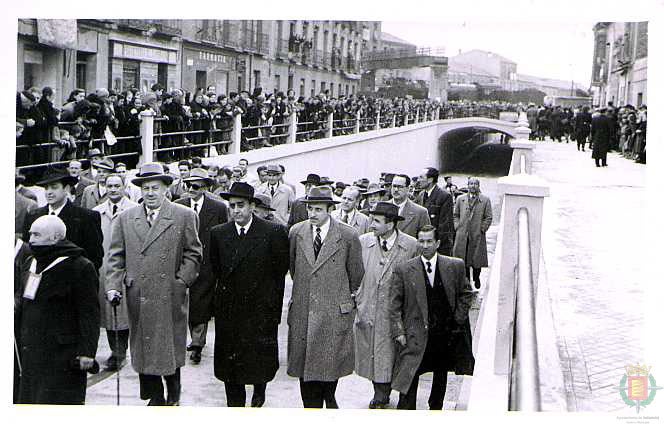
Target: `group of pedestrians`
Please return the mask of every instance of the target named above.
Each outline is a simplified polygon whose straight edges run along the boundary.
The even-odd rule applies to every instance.
[[[232,168],[230,175],[218,168],[180,161],[178,177],[160,163],[144,163],[133,178],[127,177],[126,166],[93,151],[92,168],[81,172],[80,162],[72,161],[67,169],[50,169],[39,183],[45,190],[46,205],[40,208],[24,196],[23,175],[16,174],[17,225],[15,265],[15,403],[85,403],[85,375],[100,368],[95,360],[100,326],[105,328],[112,353],[104,365],[114,372],[123,366],[128,350],[133,368],[139,375],[140,397],[152,405],[178,405],[181,391],[181,370],[188,356],[193,365],[201,362],[209,320],[215,318],[214,375],[224,383],[228,406],[246,406],[246,385],[253,385],[251,405],[258,408],[266,402],[267,387],[279,368],[277,333],[280,322],[287,273],[294,281],[287,311],[288,339],[287,374],[298,379],[304,407],[338,407],[335,395],[338,380],[354,372],[374,383],[374,393],[368,401],[369,408],[387,408],[392,389],[399,391],[398,409],[415,409],[418,377],[425,372],[435,372],[429,403],[430,409],[442,409],[448,371],[472,375],[473,362],[468,311],[474,294],[480,287],[480,269],[487,266],[486,232],[491,223],[491,202],[479,191],[479,181],[471,177],[461,190],[447,177],[443,185],[436,168],[426,168],[417,176],[385,172],[376,183],[364,178],[345,184],[312,173],[301,182],[306,195],[295,199],[295,186],[284,178],[284,166],[268,165],[253,177],[245,159]],[[81,191],[82,179],[90,179]]]

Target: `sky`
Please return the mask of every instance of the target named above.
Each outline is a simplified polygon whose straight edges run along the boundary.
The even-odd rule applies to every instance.
[[[498,23],[494,22],[468,21],[410,22],[388,21],[382,20],[382,30],[412,43],[420,47],[444,47],[447,57],[456,55],[460,50],[465,52],[474,49],[490,51],[503,56],[517,63],[517,73],[564,80],[573,81],[581,88],[589,87],[591,74],[594,38],[592,28],[596,22],[545,23],[541,22],[531,23],[502,21]]]

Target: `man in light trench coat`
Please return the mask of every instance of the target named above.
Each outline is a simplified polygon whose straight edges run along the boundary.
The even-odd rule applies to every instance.
[[[122,295],[126,296],[130,331],[130,349],[132,366],[139,375],[141,399],[150,400],[148,405],[178,405],[180,394],[180,368],[185,364],[188,300],[187,289],[197,278],[202,257],[202,246],[197,233],[199,223],[197,214],[190,208],[170,202],[165,196],[173,177],[164,173],[161,165],[157,163],[145,163],[131,183],[141,187],[144,201],[143,205],[126,211],[118,216],[113,225],[109,254],[106,287],[108,300],[113,301]],[[162,377],[165,377],[168,394],[165,400]]]
[[[307,207],[309,219],[296,224],[290,229],[290,271],[293,281],[293,285],[287,321],[289,326],[288,341],[288,375],[299,378],[302,399],[304,408],[322,408],[324,403],[327,408],[337,408],[335,393],[338,379],[352,373],[354,368],[353,323],[355,308],[353,297],[359,286],[364,274],[360,241],[356,230],[331,218],[329,213],[337,202],[333,200],[331,187],[313,187],[303,201]]]
[[[418,251],[417,242],[414,238],[398,230],[397,223],[404,218],[398,215],[398,206],[387,202],[379,202],[369,212],[371,221],[370,232],[360,236],[365,273],[356,297],[357,311],[354,325],[355,345],[355,373],[372,381],[374,389],[373,399],[369,403],[369,409],[385,408],[389,405],[395,345],[390,330],[389,304],[390,284],[394,267],[416,256]]]
[[[463,259],[466,269],[466,277],[470,280],[471,267],[475,289],[480,290],[480,273],[482,267],[488,267],[486,233],[492,223],[492,206],[489,198],[480,193],[480,181],[476,178],[468,178],[468,193],[459,197],[454,206],[454,223],[456,234],[452,256]]]

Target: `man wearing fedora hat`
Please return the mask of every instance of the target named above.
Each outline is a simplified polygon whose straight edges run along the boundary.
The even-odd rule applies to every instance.
[[[304,185],[305,192],[305,196],[298,198],[293,202],[288,222],[288,228],[290,228],[297,223],[308,219],[307,207],[303,201],[306,197],[311,189],[319,185],[321,180],[320,176],[316,174],[310,173],[305,180],[299,182]]]
[[[371,222],[370,226],[371,232],[360,236],[365,273],[356,297],[357,311],[354,325],[355,347],[355,373],[372,381],[375,393],[369,404],[370,409],[385,408],[389,403],[395,346],[390,331],[389,304],[390,281],[395,267],[417,255],[417,240],[398,230],[396,225],[405,218],[398,215],[398,206],[387,202],[379,202],[369,211]]]
[[[335,393],[338,379],[354,372],[354,353],[352,329],[355,309],[354,296],[364,275],[361,246],[357,230],[331,218],[330,213],[336,202],[332,197],[332,190],[328,187],[312,187],[303,201],[306,205],[309,219],[294,225],[290,231],[290,273],[293,280],[292,293],[288,316],[288,375],[299,378],[302,401],[305,408],[337,408]]]
[[[112,159],[108,158],[105,158],[92,165],[96,172],[95,179],[96,183],[85,188],[81,197],[81,207],[92,209],[107,200],[106,177],[114,171],[114,164]]]
[[[22,185],[25,182],[26,178],[19,170],[16,170],[15,177],[15,189],[16,193],[21,195],[35,202],[38,202],[37,196],[29,189]]]
[[[149,405],[178,405],[180,396],[180,369],[185,363],[187,332],[187,290],[196,280],[202,258],[202,247],[197,232],[199,217],[192,209],[171,202],[165,197],[173,177],[165,173],[161,164],[152,162],[141,165],[138,175],[131,181],[142,189],[143,203],[120,214],[113,225],[108,257],[108,271],[106,275],[107,300],[115,302],[122,296],[126,297],[129,321],[131,365],[139,375],[141,399],[150,400]],[[168,395],[165,400],[162,376],[166,381]]]
[[[206,337],[208,326],[208,322],[212,316],[213,297],[215,283],[210,260],[210,232],[212,228],[228,221],[228,210],[224,203],[211,197],[209,189],[213,182],[206,170],[199,168],[193,168],[188,176],[182,180],[187,189],[188,196],[178,199],[175,203],[191,208],[199,217],[198,235],[203,247],[203,258],[198,276],[195,283],[191,287],[189,291],[189,314],[188,318],[191,342],[187,349],[192,352],[190,358],[195,365],[201,361],[201,352],[206,343]]]
[[[101,229],[101,222],[99,213],[74,205],[69,199],[71,188],[76,184],[77,179],[70,176],[66,170],[57,168],[49,168],[37,184],[44,188],[47,205],[43,207],[32,210],[26,217],[23,229],[23,241],[28,243],[30,226],[39,217],[45,215],[56,215],[64,222],[67,229],[65,238],[84,250],[84,256],[94,264],[97,270],[101,267],[104,254],[102,243],[103,237]]]
[[[356,187],[347,187],[342,193],[340,202],[340,208],[333,211],[332,210],[331,217],[356,229],[360,235],[366,233],[369,229],[370,220],[368,216],[362,213],[357,209],[360,199],[360,190]]]
[[[364,203],[365,207],[360,210],[361,213],[368,215],[370,210],[374,208],[377,203],[382,200],[386,190],[376,183],[370,183],[365,192],[361,193],[364,199]]]
[[[256,193],[264,194],[270,196],[271,200],[271,205],[275,210],[274,216],[278,222],[284,225],[288,223],[292,204],[295,199],[295,195],[291,188],[280,181],[282,172],[280,166],[271,164],[266,168],[267,176],[267,182],[262,184],[256,189]]]
[[[408,198],[408,192],[410,184],[410,178],[406,175],[400,174],[393,177],[391,182],[392,202],[399,207],[399,215],[406,218],[398,224],[399,230],[415,238],[420,228],[431,223],[427,209],[417,204]]]
[[[276,210],[271,207],[271,200],[270,196],[256,192],[255,197],[256,201],[255,208],[255,213],[259,218],[264,219],[268,221],[274,221],[275,219],[273,213]]]
[[[87,157],[90,163],[90,167],[87,169],[80,172],[80,177],[83,177],[89,180],[96,181],[96,175],[97,171],[94,166],[95,164],[103,159],[103,156],[101,152],[98,148],[93,148],[88,151]]]
[[[76,184],[72,188],[72,197],[70,197],[75,205],[81,206],[81,202],[85,188],[91,185],[95,185],[95,181],[91,180],[86,177],[82,176],[82,165],[81,161],[77,160],[71,160],[67,167],[67,171],[69,172],[70,176],[74,177],[78,180]]]
[[[260,407],[265,403],[266,384],[273,379],[279,367],[277,331],[281,318],[286,274],[288,270],[288,237],[284,226],[264,220],[253,214],[258,199],[254,196],[254,188],[247,183],[235,182],[229,191],[220,194],[229,204],[231,222],[213,227],[210,237],[210,258],[216,283],[214,307],[215,325],[214,371],[216,378],[224,382],[228,407],[244,407],[246,402],[246,384],[254,385],[251,407]]]
[[[439,253],[450,257],[454,241],[453,206],[454,203],[452,194],[438,186],[439,171],[431,166],[423,169],[422,173],[419,180],[419,184],[422,190],[417,198],[416,202],[427,209],[430,219],[432,225],[437,228],[440,239]]]

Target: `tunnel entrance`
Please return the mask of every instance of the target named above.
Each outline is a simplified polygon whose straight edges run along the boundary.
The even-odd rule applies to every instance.
[[[508,176],[512,155],[512,149],[509,145],[510,135],[491,129],[479,127],[469,127],[448,131],[439,138],[439,149],[441,173],[460,173],[472,175],[499,176]]]

